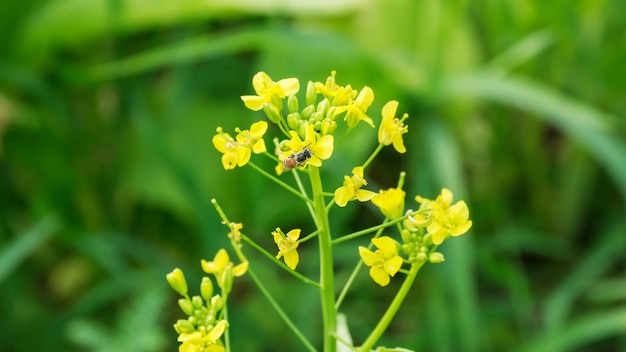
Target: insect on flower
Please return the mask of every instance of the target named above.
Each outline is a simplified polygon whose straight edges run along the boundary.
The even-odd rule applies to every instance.
[[[290,155],[289,157],[283,160],[283,164],[286,169],[290,170],[296,167],[297,166],[303,165],[308,159],[312,157],[312,153],[310,149],[307,148],[309,147],[305,147],[302,151],[295,154]]]

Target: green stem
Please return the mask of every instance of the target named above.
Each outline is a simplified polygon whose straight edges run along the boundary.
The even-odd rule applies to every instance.
[[[332,246],[361,236],[378,230],[383,229],[398,223],[406,219],[407,215],[392,221],[388,221],[378,225],[346,235],[336,239],[332,241]]]
[[[322,184],[318,168],[310,166],[310,177],[313,196],[313,205],[315,212],[315,220],[319,233],[318,237],[319,241],[320,255],[320,280],[321,288],[320,292],[323,321],[323,329],[324,333],[323,340],[324,352],[332,352],[336,351],[336,316],[334,290],[334,278],[331,235],[324,197]]]
[[[304,282],[304,283],[312,285],[320,289],[320,284],[314,281],[291,269],[284,263],[276,259],[276,257],[269,253],[253,241],[246,235],[242,235],[241,237],[243,241],[247,243],[269,259],[273,262],[298,279]]]
[[[257,166],[253,163],[252,162],[248,162],[248,164],[261,174],[273,181],[284,188],[304,201],[308,204],[311,203],[311,200],[287,184],[272,175],[268,173],[264,170]]]
[[[293,332],[301,341],[309,351],[316,352],[316,350],[313,346],[297,327],[290,319],[282,309],[279,304],[275,301],[273,297],[265,287],[260,279],[259,279],[251,268],[248,268],[247,272],[251,277],[257,286],[268,300],[272,306],[283,320]]]
[[[379,144],[375,150],[366,161],[363,165],[362,164],[364,170],[366,169],[368,165],[372,162],[377,155],[382,149],[385,146],[382,144],[383,143]]]
[[[225,349],[226,352],[231,352],[231,347],[230,343],[229,330],[231,329],[227,329],[224,333]],[[223,295],[225,298],[223,303],[224,303],[222,311],[224,320],[229,321],[228,317],[227,302],[227,296]]]
[[[413,264],[408,275],[385,313],[381,318],[376,326],[359,349],[359,351],[370,351],[382,335],[396,314],[409,291],[419,270],[423,264]]]

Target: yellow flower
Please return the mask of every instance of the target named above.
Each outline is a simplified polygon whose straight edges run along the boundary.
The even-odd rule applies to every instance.
[[[469,218],[469,209],[464,201],[459,201],[452,205],[453,195],[450,190],[443,188],[441,193],[434,201],[417,196],[416,199],[426,209],[430,208],[431,212],[430,217],[430,222],[426,228],[431,237],[434,244],[439,245],[450,236],[459,236],[467,232],[472,227],[472,222]]]
[[[350,128],[354,127],[361,121],[363,121],[370,125],[373,129],[375,127],[373,121],[370,117],[366,115],[367,110],[372,103],[374,99],[374,93],[372,89],[366,86],[359,92],[359,93],[355,100],[349,105],[348,105],[343,109],[339,108],[337,111],[339,112],[344,110],[348,110],[344,118]]]
[[[325,83],[317,82],[314,83],[316,93],[321,93],[324,97],[328,99],[332,106],[341,106],[348,105],[351,99],[355,97],[358,92],[349,85],[345,86],[341,86],[336,83],[335,79],[336,71],[332,71],[330,76],[327,79]]]
[[[262,137],[266,132],[269,124],[265,121],[259,121],[252,124],[249,130],[240,131],[237,127],[236,131],[239,133],[236,137],[237,142],[242,146],[250,148],[256,154],[258,154],[266,152],[266,148],[265,143]]]
[[[292,138],[287,144],[290,150],[292,155],[302,152],[305,148],[311,151],[311,156],[305,163],[319,168],[322,164],[322,160],[327,160],[332,154],[334,146],[334,137],[331,135],[327,135],[321,136],[315,132],[312,124],[307,124],[305,130],[305,139],[303,142],[294,130],[289,131]]]
[[[299,81],[295,78],[290,78],[279,80],[278,82],[274,82],[266,73],[261,71],[254,76],[252,81],[254,89],[257,95],[246,95],[241,97],[246,107],[254,111],[258,111],[262,109],[264,104],[271,102],[274,97],[281,99],[297,93],[299,89]]]
[[[226,250],[222,248],[216,253],[214,260],[210,262],[203,259],[201,261],[202,268],[206,273],[213,274],[216,278],[219,286],[225,289],[226,283],[232,283],[232,276],[239,277],[246,273],[248,266],[248,262],[246,261],[235,266],[230,260],[229,256]]]
[[[372,239],[372,242],[378,249],[374,252],[362,246],[358,247],[360,255],[365,265],[370,266],[370,275],[375,282],[381,286],[385,286],[389,284],[391,275],[392,278],[398,272],[401,267],[403,262],[402,258],[398,254],[398,249],[399,243],[388,236],[383,236],[381,237]]]
[[[242,167],[250,160],[251,152],[258,154],[265,152],[266,150],[265,142],[262,138],[267,130],[268,126],[267,122],[263,121],[259,121],[252,124],[249,130],[242,131],[236,127],[238,134],[234,140],[228,133],[224,133],[221,127],[217,127],[217,133],[212,140],[213,144],[218,151],[222,153],[222,162],[223,166],[226,170],[233,169],[237,166]]]
[[[405,193],[402,189],[396,188],[391,188],[387,190],[382,190],[371,199],[372,203],[377,206],[385,216],[391,220],[397,219],[401,217],[404,210],[404,203]]]
[[[366,181],[363,177],[363,166],[359,166],[352,169],[353,176],[344,176],[343,186],[338,188],[335,192],[335,203],[341,207],[346,206],[347,202],[357,199],[362,202],[368,201],[374,197],[377,193],[367,190],[362,190],[361,187],[367,185]]]
[[[274,238],[274,241],[277,245],[279,252],[276,256],[277,259],[284,257],[285,264],[294,271],[299,261],[299,256],[297,250],[296,250],[299,244],[298,240],[300,236],[301,230],[299,229],[294,229],[290,231],[285,235],[280,228],[277,228],[272,234]]]
[[[405,148],[402,135],[408,132],[408,126],[403,125],[403,121],[409,116],[405,113],[401,119],[395,118],[395,116],[398,105],[398,101],[390,101],[382,108],[382,121],[379,130],[378,137],[379,143],[383,144],[387,146],[393,143],[394,148],[400,153],[406,152],[406,148]]]
[[[212,140],[214,146],[219,152],[223,153],[222,158],[222,163],[225,170],[233,169],[237,166],[243,166],[249,161],[251,153],[250,148],[241,145],[227,133],[223,132],[221,127],[217,127],[218,134],[215,135]]]

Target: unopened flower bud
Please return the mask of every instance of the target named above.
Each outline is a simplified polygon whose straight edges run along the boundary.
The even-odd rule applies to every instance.
[[[315,110],[315,106],[313,105],[307,105],[307,107],[306,107],[302,110],[301,115],[303,119],[308,120],[311,116],[311,115]]]
[[[179,298],[178,303],[181,309],[185,314],[189,315],[193,315],[194,309],[194,307],[192,303],[189,299],[180,299]]]
[[[413,242],[413,237],[412,233],[408,230],[407,229],[403,229],[401,232],[401,237],[404,243],[409,243]]]
[[[213,292],[213,284],[210,278],[208,277],[203,277],[201,283],[200,289],[202,298],[204,298],[205,301],[209,301],[211,299]]]
[[[326,118],[322,121],[321,132],[322,135],[326,135],[333,134],[337,126],[337,123],[329,118]]]
[[[276,124],[278,124],[282,118],[281,115],[280,111],[276,106],[276,105],[269,103],[265,103],[263,106],[263,110],[270,121]]]
[[[309,119],[309,121],[316,122],[320,122],[322,119],[324,115],[320,112],[318,111],[316,111],[312,113]]]
[[[196,330],[193,324],[189,321],[185,319],[179,319],[174,326],[175,329],[177,333],[181,334],[182,333],[187,333],[192,332]]]
[[[445,261],[444,255],[442,253],[438,252],[434,252],[429,255],[428,260],[431,263],[435,263],[433,264],[440,263],[441,263]]]
[[[202,307],[203,307],[204,304],[202,298],[199,296],[193,296],[191,301],[194,307],[194,308],[198,309]]]
[[[330,101],[329,103],[328,99],[325,98],[319,102],[317,106],[316,111],[320,113],[325,116],[329,106],[330,106]]]
[[[220,295],[216,295],[212,297],[210,303],[211,308],[217,311],[221,310],[223,306],[223,300],[221,296]]]
[[[166,278],[171,287],[182,296],[187,296],[188,289],[184,275],[181,269],[175,268],[174,270],[166,275]]]
[[[421,252],[417,254],[416,259],[419,263],[423,263],[426,262],[427,258],[428,257],[426,253],[421,253]]]
[[[301,117],[299,113],[295,112],[296,113],[290,113],[287,117],[287,123],[290,129],[295,130],[299,128],[302,121]]]
[[[306,104],[310,106],[316,105],[315,104],[317,99],[317,95],[315,85],[312,81],[307,82],[306,97]]]
[[[288,98],[287,104],[288,110],[290,113],[294,113],[298,111],[298,101],[296,96],[294,95],[290,95]]]

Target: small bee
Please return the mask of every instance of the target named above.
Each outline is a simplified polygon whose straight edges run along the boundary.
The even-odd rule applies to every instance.
[[[287,158],[283,160],[283,164],[286,169],[290,170],[296,167],[297,166],[303,165],[307,160],[308,159],[312,157],[312,153],[311,150],[306,147],[301,151],[294,155],[293,154],[291,155]]]

